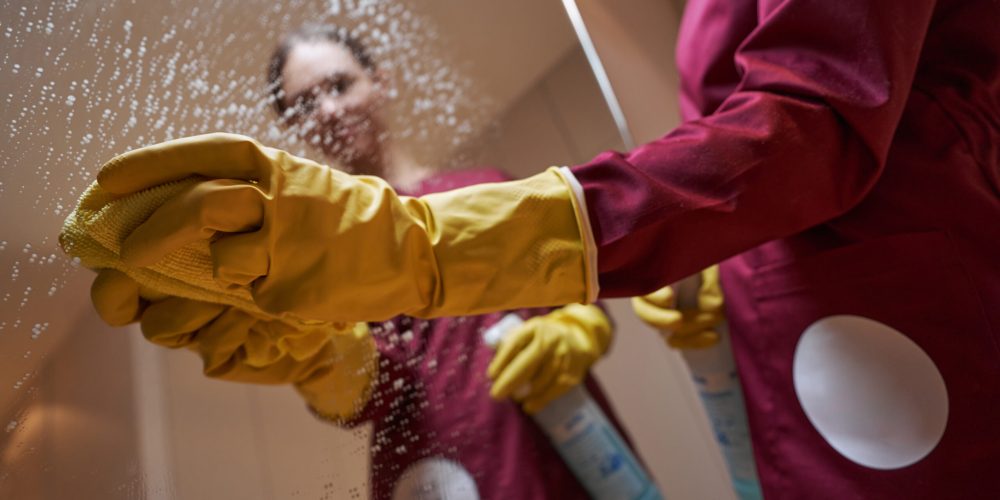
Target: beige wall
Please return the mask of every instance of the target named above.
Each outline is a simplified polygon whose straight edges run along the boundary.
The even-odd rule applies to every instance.
[[[153,498],[238,498],[242,499],[327,498],[364,498],[367,493],[368,441],[367,428],[350,431],[317,420],[306,410],[302,401],[291,388],[251,386],[207,379],[201,373],[200,361],[191,352],[167,351],[149,346],[137,354],[146,360],[160,362],[148,365],[161,372],[145,376],[152,378],[161,377],[166,383],[160,388],[165,407],[164,422],[158,426],[147,421],[140,422],[140,430],[154,434],[149,439],[157,439],[160,433],[165,434],[168,447],[155,449],[143,454],[147,464],[164,463],[170,472],[162,483],[169,485],[168,495]],[[162,473],[160,469],[148,468],[151,473]]]
[[[134,452],[137,442],[130,373],[134,365],[122,332],[105,326],[90,313],[76,319],[74,331],[70,332],[56,350],[49,354],[19,401],[9,407],[4,419],[5,432],[0,432],[0,498],[22,500],[65,498],[135,499],[143,494],[141,471]]]
[[[679,123],[678,86],[674,52],[680,15],[676,2],[661,0],[582,0],[577,3],[628,122],[629,128],[638,145],[660,137]]]
[[[483,161],[503,168],[515,176],[522,177],[536,173],[552,165],[568,165],[585,162],[599,151],[622,148],[622,142],[581,49],[574,45],[539,81],[511,104],[498,118],[494,132],[481,143]]]

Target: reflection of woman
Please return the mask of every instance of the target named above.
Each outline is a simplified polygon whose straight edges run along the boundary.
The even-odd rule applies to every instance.
[[[153,341],[168,346],[190,345],[201,353],[208,376],[251,383],[293,383],[317,415],[348,426],[373,422],[371,476],[373,498],[475,498],[475,491],[483,498],[588,498],[586,493],[526,412],[532,413],[586,378],[587,387],[613,419],[599,388],[586,375],[592,363],[606,351],[611,339],[611,326],[601,309],[592,305],[571,305],[557,310],[539,309],[516,311],[526,322],[503,341],[497,354],[481,340],[484,331],[499,320],[502,314],[426,320],[403,317],[355,328],[352,335],[336,335],[317,348],[316,336],[292,332],[270,320],[251,318],[237,309],[173,298],[155,303],[137,313],[138,295],[126,296],[124,313],[118,290],[134,286],[121,274],[103,270],[94,287],[95,305],[108,322],[124,323],[141,317],[144,334]],[[390,140],[384,115],[386,102],[385,79],[360,43],[333,26],[308,25],[284,38],[273,55],[269,68],[269,81],[276,109],[284,121],[333,162],[359,173],[383,177],[407,192],[419,195],[475,184],[507,180],[502,171],[486,168],[439,172],[421,166]],[[531,390],[515,392],[524,412],[507,397],[526,384]],[[309,261],[307,246],[296,250],[296,260]],[[322,223],[336,227],[338,218],[331,216]],[[295,211],[294,202],[287,202],[283,209]],[[306,210],[301,217],[323,216]],[[378,300],[394,301],[390,292]],[[360,258],[353,264],[362,268],[366,263]]]
[[[995,471],[1000,448],[997,403],[1000,399],[1000,169],[998,165],[1000,54],[999,6],[994,0],[840,0],[703,0],[688,2],[678,53],[687,122],[670,133],[627,154],[608,152],[583,165],[503,185],[476,186],[410,200],[342,178],[311,199],[343,215],[341,228],[324,243],[330,264],[317,274],[242,266],[259,279],[255,301],[270,308],[344,320],[373,318],[402,311],[431,316],[644,294],[719,261],[763,489],[767,498],[958,498],[976,498],[996,490]],[[210,158],[247,145],[201,138],[132,151],[103,169],[101,185],[126,194],[195,172],[249,180],[246,165],[208,168]],[[310,239],[304,231],[291,235],[273,203],[246,215],[245,224],[267,217],[281,227],[259,227],[271,246],[240,240],[239,247],[263,260]],[[134,262],[150,261],[183,242],[174,238],[198,224],[189,223],[135,243]],[[335,263],[332,255],[375,245],[394,249],[368,262],[383,274],[365,274]],[[303,177],[273,164],[256,167],[292,186]],[[391,288],[401,300],[388,307],[367,300]],[[323,295],[297,293],[295,303],[279,301],[294,287],[323,291]],[[818,387],[800,373],[828,376]],[[906,354],[919,362],[899,364],[891,354]],[[290,191],[277,187],[268,195],[283,200]],[[908,384],[918,379],[936,382],[914,388]],[[197,205],[189,202],[182,211],[197,213]],[[368,306],[337,310],[338,303]],[[878,403],[898,403],[887,413]],[[839,385],[856,377],[868,382]],[[202,160],[181,165],[179,157]]]

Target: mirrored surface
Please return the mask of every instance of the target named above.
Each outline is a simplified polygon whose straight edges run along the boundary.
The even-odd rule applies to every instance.
[[[206,379],[195,354],[149,345],[136,327],[109,328],[92,312],[87,292],[93,274],[61,254],[56,239],[61,225],[103,161],[123,151],[173,138],[215,131],[241,133],[316,161],[351,169],[301,130],[302,124],[282,124],[269,91],[267,63],[281,36],[307,22],[333,23],[362,40],[385,79],[387,134],[422,167],[440,170],[492,165],[519,177],[553,165],[583,162],[601,150],[621,148],[621,140],[559,1],[468,1],[310,0],[264,1],[9,1],[0,6],[0,109],[5,145],[0,155],[0,270],[0,371],[0,498],[368,498],[371,425],[345,428],[315,419],[290,387],[242,385]]]

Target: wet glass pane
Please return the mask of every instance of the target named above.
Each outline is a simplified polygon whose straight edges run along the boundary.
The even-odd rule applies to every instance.
[[[492,166],[519,178],[552,166],[582,162],[603,150],[621,148],[621,140],[560,1],[231,0],[107,1],[7,0],[0,8],[0,123],[4,146],[0,152],[0,445],[0,498],[368,498],[374,489],[369,478],[372,450],[384,441],[401,442],[410,436],[373,437],[370,421],[349,428],[316,419],[288,385],[258,386],[213,380],[203,375],[199,357],[183,349],[170,350],[147,343],[137,327],[111,328],[101,322],[91,307],[87,291],[94,274],[63,255],[56,242],[60,227],[103,162],[124,151],[178,137],[220,131],[243,134],[316,161],[352,170],[351,162],[391,142],[393,150],[424,170]],[[371,133],[376,146],[345,140],[337,132],[313,133],[321,104],[272,93],[267,64],[280,37],[308,22],[332,24],[359,41],[377,72],[385,122],[374,132],[364,123],[345,124]],[[423,327],[418,323],[375,331],[404,352]],[[343,91],[344,82],[331,77],[313,94],[314,100]],[[296,117],[278,115],[274,99],[286,99]],[[419,381],[400,378],[396,388],[420,392]],[[437,360],[416,353],[411,362],[427,367]],[[473,366],[458,355],[454,367]]]

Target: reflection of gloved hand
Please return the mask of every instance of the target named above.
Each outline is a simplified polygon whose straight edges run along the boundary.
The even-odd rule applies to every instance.
[[[401,314],[430,317],[586,301],[588,297],[585,255],[573,197],[562,176],[552,170],[521,181],[481,185],[419,198],[399,197],[384,181],[371,177],[349,175],[259,144],[249,138],[227,134],[212,134],[167,142],[126,153],[108,162],[99,173],[98,184],[110,193],[123,196],[155,185],[196,175],[209,178],[168,201],[123,241],[122,258],[131,265],[149,265],[190,241],[215,238],[210,246],[216,278],[229,284],[250,284],[255,302],[265,311],[295,313],[298,317],[334,321],[379,321]]]
[[[308,403],[321,415],[334,420],[349,418],[367,402],[376,366],[376,350],[365,324],[359,323],[351,329],[336,327],[330,324],[295,325],[271,318],[258,318],[237,308],[173,297],[150,302],[140,299],[139,286],[122,272],[102,269],[92,287],[92,298],[96,309],[103,319],[113,325],[121,325],[140,319],[143,333],[152,343],[171,348],[186,347],[198,352],[203,361],[205,375],[214,378],[247,383],[268,384],[293,384]]]
[[[534,317],[504,336],[488,369],[488,376],[494,381],[491,391],[492,397],[499,399],[511,396],[522,401],[526,413],[534,413],[582,381],[590,368],[608,349],[612,334],[610,322],[601,309],[592,305],[572,304],[542,316]],[[522,392],[522,387],[528,387],[527,391]]]
[[[669,286],[645,296],[632,298],[632,305],[635,312],[645,323],[661,331],[664,338],[671,347],[679,349],[704,348],[714,345],[719,341],[719,334],[714,330],[724,319],[723,298],[718,277],[718,266],[713,266],[701,272],[701,284],[697,296],[698,305],[697,309],[678,310],[674,290]]]

